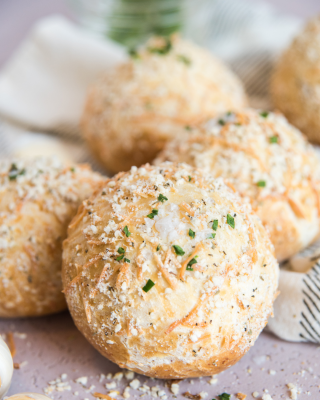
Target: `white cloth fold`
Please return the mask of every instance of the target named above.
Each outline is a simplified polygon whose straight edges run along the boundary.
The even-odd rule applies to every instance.
[[[0,114],[37,130],[58,131],[65,133],[73,132],[77,130],[83,107],[88,86],[105,70],[125,60],[127,56],[123,47],[109,40],[96,37],[81,29],[65,18],[60,16],[50,16],[39,21],[0,74]]]
[[[292,257],[287,264],[283,268],[280,273],[279,289],[280,293],[274,304],[274,318],[271,318],[268,323],[268,330],[285,340],[298,342],[303,341],[308,341],[316,343],[320,343],[320,242],[317,242],[308,249]]]

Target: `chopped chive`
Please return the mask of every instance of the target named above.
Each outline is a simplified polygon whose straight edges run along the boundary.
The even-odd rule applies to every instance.
[[[146,292],[150,291],[153,286],[155,286],[155,283],[151,280],[149,279],[146,284],[143,288],[144,291]]]
[[[125,249],[124,249],[121,247],[119,247],[117,251],[119,254],[125,254]]]
[[[216,231],[218,227],[218,220],[214,220],[212,225],[212,229]]]
[[[227,214],[227,224],[234,229],[235,227],[235,222],[233,217],[229,214]]]
[[[18,167],[13,163],[11,166],[11,167],[8,174],[9,180],[14,180],[20,175],[24,175],[26,171],[27,170],[23,169],[19,171]]]
[[[261,113],[260,111],[260,116],[264,118],[267,118],[269,114],[269,112],[267,111],[262,111]]]
[[[153,219],[154,217],[154,216],[158,215],[158,211],[157,209],[153,209],[151,213],[147,215],[148,218]]]
[[[177,245],[173,245],[172,247],[174,248],[176,255],[183,256],[185,253],[181,247]]]
[[[70,170],[71,172],[75,172],[75,168],[73,167],[71,167]]]
[[[167,37],[166,42],[163,47],[149,47],[148,50],[151,53],[159,54],[160,55],[164,55],[168,54],[172,47],[172,45],[170,39],[169,40]]]
[[[130,260],[126,258],[124,258],[124,260],[126,263],[130,263]]]
[[[128,52],[130,56],[131,57],[135,59],[138,59],[139,57],[139,55],[136,49],[134,48],[132,48],[128,50]]]
[[[193,230],[189,229],[188,235],[192,238],[195,238],[195,232]]]
[[[128,237],[132,234],[131,233],[128,228],[128,226],[125,226],[123,230],[127,238]]]
[[[187,57],[187,56],[180,54],[178,56],[177,54],[177,59],[181,62],[183,62],[186,66],[190,66],[191,65],[191,61],[190,58]]]
[[[161,247],[159,243],[156,249],[156,251],[158,251],[162,248]]]
[[[270,143],[277,143],[278,141],[278,137],[277,136],[273,136],[269,138]]]
[[[218,395],[219,400],[230,400],[231,396],[232,395],[225,393],[221,393],[223,394]]]
[[[216,235],[216,233],[213,233],[210,235],[209,236],[207,239],[214,239]]]
[[[162,202],[163,204],[163,202],[168,200],[169,199],[162,194],[159,194],[158,199],[158,201]]]
[[[192,268],[192,264],[193,265],[197,263],[197,260],[194,258],[192,258],[187,265],[186,270],[191,271],[195,270]]]
[[[185,130],[190,131],[192,130],[191,126],[187,125],[185,126]]]
[[[121,261],[124,257],[124,254],[121,255],[117,257],[116,258],[117,261]]]
[[[265,187],[266,186],[266,182],[262,180],[261,180],[257,182],[257,186],[260,187]]]
[[[189,177],[188,175],[189,183],[192,179],[193,178],[189,175]]]
[[[222,119],[219,119],[218,122],[221,126],[224,126],[226,122]]]

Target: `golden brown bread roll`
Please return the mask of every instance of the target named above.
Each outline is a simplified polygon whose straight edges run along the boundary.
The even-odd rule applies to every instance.
[[[212,174],[216,177],[223,177],[245,198],[249,200],[270,233],[278,260],[286,259],[308,245],[319,236],[320,222],[319,214],[320,208],[320,167],[318,157],[300,132],[288,123],[282,115],[248,109],[242,112],[228,113],[191,130],[188,137],[178,137],[170,143],[159,157],[156,163],[166,160],[177,162],[185,162]]]
[[[0,163],[0,311],[0,317],[13,317],[36,316],[57,312],[67,308],[62,292],[61,272],[62,242],[66,236],[68,225],[83,200],[92,194],[98,182],[102,182],[102,177],[98,174],[92,172],[88,166],[82,165],[64,165],[56,158],[39,158],[31,160],[5,160]]]
[[[133,167],[130,172],[118,174],[82,206],[71,223],[63,252],[63,283],[69,309],[78,328],[98,351],[120,366],[149,376],[165,379],[195,377],[215,374],[234,364],[248,351],[267,322],[276,292],[278,279],[278,265],[273,253],[273,247],[258,217],[252,212],[249,204],[242,203],[239,197],[225,185],[221,179],[215,179],[185,164],[166,163],[158,166]]]
[[[282,54],[276,66],[271,82],[271,91],[274,104],[276,108],[283,112],[291,123],[301,129],[308,137],[313,142],[320,143],[320,92],[319,88],[320,76],[320,15],[308,22],[300,33],[299,32],[289,47]]]
[[[238,79],[227,67],[205,50],[195,45],[177,38],[167,41],[162,38],[154,38],[129,61],[108,73],[90,89],[82,121],[83,134],[93,152],[109,171],[116,172],[128,170],[132,165],[139,166],[147,162],[151,162],[167,141],[187,125],[195,123],[225,110],[242,108],[247,102],[243,87]]]

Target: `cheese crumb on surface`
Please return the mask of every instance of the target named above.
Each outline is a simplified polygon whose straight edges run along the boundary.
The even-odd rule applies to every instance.
[[[179,384],[174,383],[170,386],[172,387],[170,388],[172,393],[176,395],[178,394],[180,389]]]
[[[80,383],[81,385],[86,386],[88,381],[88,377],[84,376],[82,377],[80,377],[75,380],[76,383]]]
[[[130,387],[134,389],[138,389],[140,386],[140,381],[138,379],[134,379],[134,380],[130,382]]]

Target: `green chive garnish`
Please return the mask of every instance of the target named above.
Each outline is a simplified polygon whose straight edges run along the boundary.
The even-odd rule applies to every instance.
[[[131,57],[135,59],[139,58],[139,55],[136,49],[134,48],[130,48],[128,52]]]
[[[177,55],[177,59],[181,62],[182,62],[186,65],[189,66],[191,65],[191,61],[190,58],[187,57],[187,56],[180,54],[182,55]]]
[[[219,400],[230,400],[231,396],[231,395],[226,393],[222,393],[222,394],[218,396]]]
[[[173,245],[172,247],[174,248],[176,255],[183,256],[185,253],[181,247],[177,245]]]
[[[131,233],[128,228],[128,226],[125,226],[123,230],[127,238],[128,237],[132,234]]]
[[[117,251],[118,251],[119,254],[125,254],[125,249],[121,247],[119,247]]]
[[[214,220],[212,225],[212,229],[216,231],[218,227],[218,220]]]
[[[191,238],[195,238],[195,232],[192,230],[190,228],[188,233]]]
[[[16,164],[13,163],[11,166],[11,167],[8,174],[9,180],[14,180],[16,179],[18,175],[24,175],[26,171],[27,170],[23,169],[19,171],[16,165]]]
[[[162,202],[163,204],[163,202],[168,200],[168,198],[161,194],[159,194],[158,199],[158,201]]]
[[[214,239],[216,235],[216,233],[213,233],[210,235],[209,236],[207,239]]]
[[[192,258],[187,265],[186,270],[191,271],[193,271],[192,265],[196,264],[197,262],[198,261],[194,258]]]
[[[146,292],[150,291],[153,286],[155,286],[155,283],[151,280],[149,279],[146,284],[143,288],[144,291]]]
[[[157,209],[153,209],[151,213],[147,215],[148,218],[153,219],[154,217],[154,216],[158,215],[158,211]]]
[[[159,54],[160,55],[164,55],[168,54],[172,47],[172,45],[170,39],[166,39],[166,42],[163,47],[152,47],[148,48],[148,51],[151,53]]]
[[[269,113],[268,111],[262,111],[260,114],[261,117],[266,118],[268,117]]]
[[[121,261],[124,257],[124,254],[121,255],[117,257],[116,258],[117,261]]]
[[[124,258],[124,260],[126,263],[130,263],[130,260],[126,258]]]
[[[257,184],[258,187],[265,187],[266,186],[266,182],[262,180],[260,181],[258,181]]]
[[[159,243],[156,249],[156,251],[158,251],[162,248],[161,247]]]
[[[73,167],[71,167],[70,170],[71,172],[75,172],[75,168]]]
[[[233,217],[229,214],[227,214],[227,224],[234,229],[235,227],[235,222]]]
[[[277,136],[273,136],[269,138],[270,143],[277,143],[278,141],[278,137]]]
[[[192,177],[190,176],[188,176],[189,182],[192,180]]]

